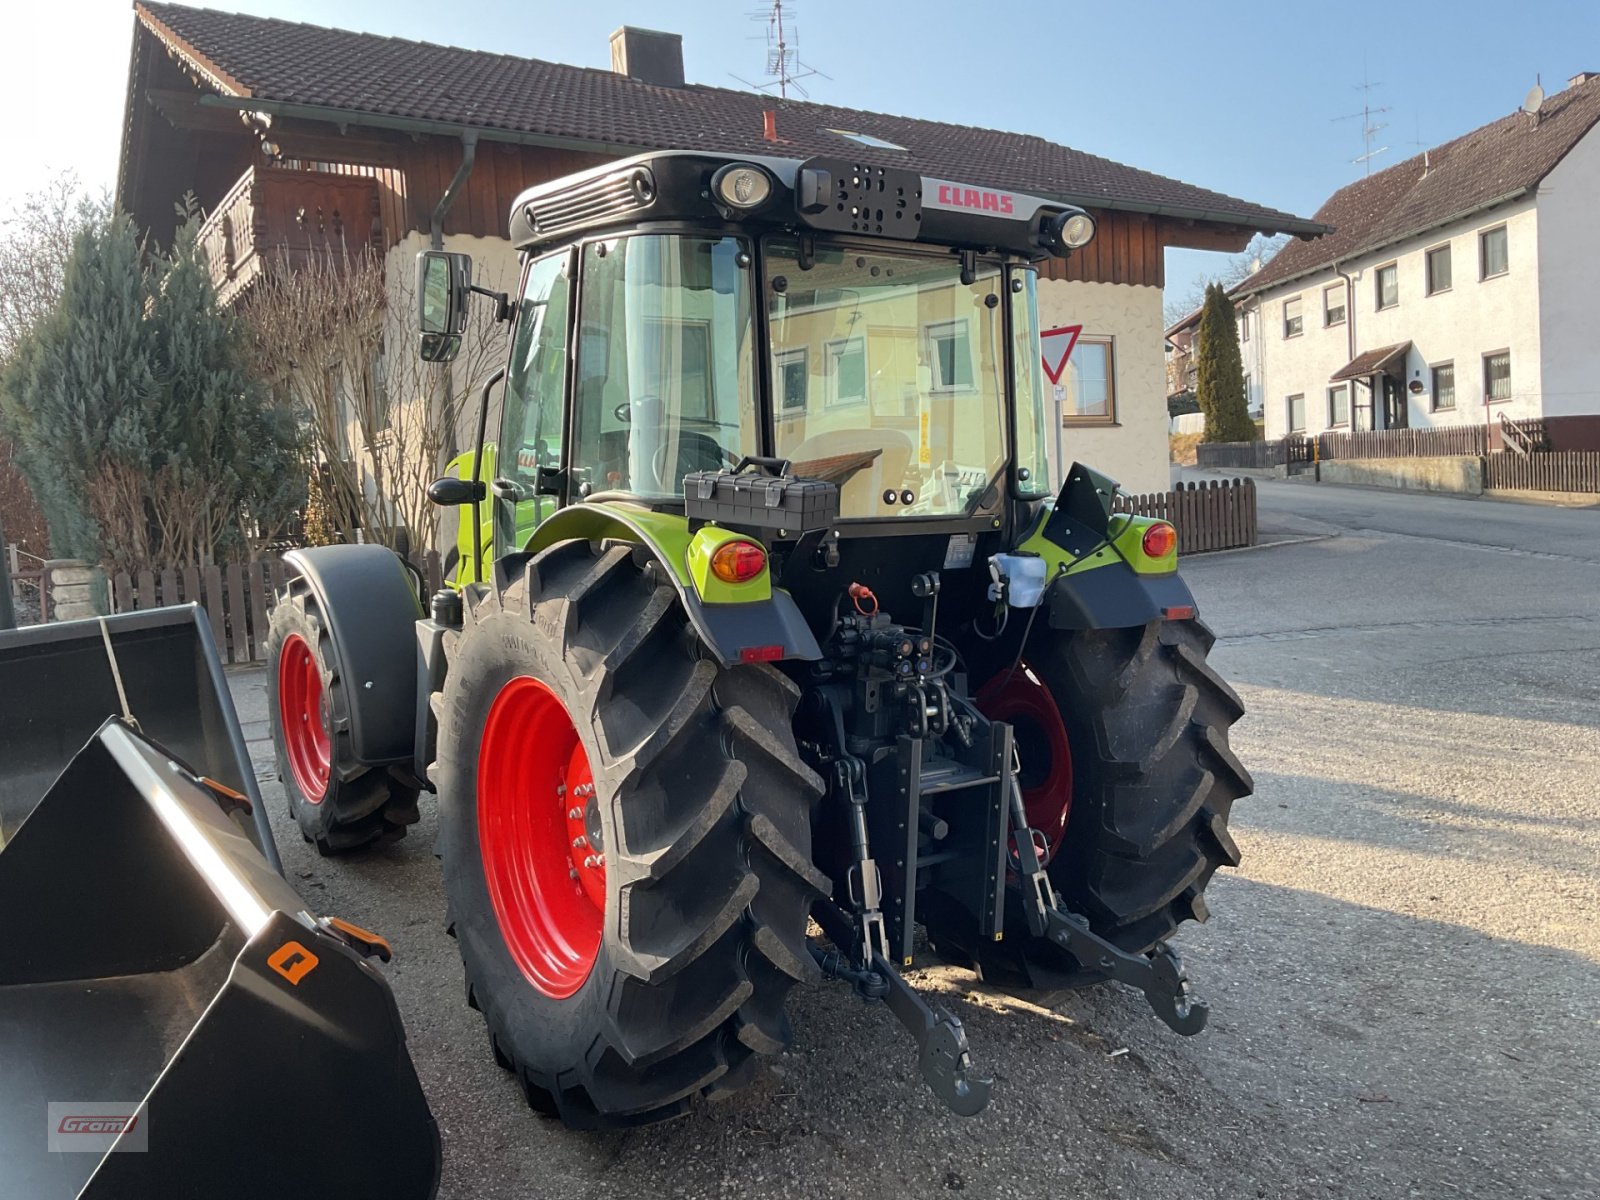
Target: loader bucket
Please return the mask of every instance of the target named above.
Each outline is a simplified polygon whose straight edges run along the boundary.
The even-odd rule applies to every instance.
[[[0,632],[0,845],[4,844],[69,761],[108,717],[130,713],[141,730],[200,772],[243,794],[251,801],[253,827],[255,844],[276,870],[280,864],[208,622],[197,605],[186,605]]]
[[[439,1181],[439,1138],[410,1060],[394,996],[365,955],[388,950],[352,926],[313,916],[224,808],[240,803],[119,718],[92,733],[0,852],[0,1194],[37,1200],[154,1200],[158,1197],[432,1197]],[[189,685],[202,656],[192,654],[169,665]],[[184,639],[152,634],[165,659]]]

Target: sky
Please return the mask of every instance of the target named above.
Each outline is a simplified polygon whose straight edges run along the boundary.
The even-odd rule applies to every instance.
[[[1515,6],[1481,0],[1349,0],[1343,3],[1173,3],[1157,0],[1089,5],[1040,0],[788,1],[802,60],[821,73],[801,81],[813,100],[844,106],[1037,134],[1091,153],[1308,217],[1333,190],[1361,175],[1363,101],[1390,110],[1376,116],[1376,169],[1516,110],[1537,78],[1551,94],[1581,69],[1600,70],[1600,1],[1526,0]],[[513,0],[205,0],[204,6],[599,67],[609,67],[608,35],[622,23],[680,32],[689,81],[737,88],[764,79],[766,0]],[[115,185],[133,21],[132,0],[7,0],[7,67],[0,75],[0,110],[9,114],[0,141],[0,212],[52,171],[71,169],[93,188]],[[1168,293],[1182,294],[1223,263],[1214,252],[1168,251]]]

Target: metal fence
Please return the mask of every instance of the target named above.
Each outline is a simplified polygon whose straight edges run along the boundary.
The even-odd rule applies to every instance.
[[[1196,447],[1196,463],[1200,468],[1226,469],[1265,469],[1285,464],[1283,440],[1259,441],[1199,443]]]
[[[265,661],[269,612],[286,583],[287,571],[281,559],[273,556],[245,563],[155,571],[117,572],[109,576],[112,611],[121,612],[195,602],[205,610],[220,652],[228,664]],[[443,585],[439,553],[430,550],[426,555],[411,555],[411,563],[421,572],[430,593]]]
[[[1168,520],[1179,533],[1179,553],[1190,554],[1255,545],[1257,537],[1257,500],[1255,483],[1249,479],[1178,482],[1170,492],[1128,495],[1120,492],[1114,499],[1114,510]]]
[[[1485,486],[1490,489],[1515,489],[1579,493],[1600,493],[1600,451],[1534,451],[1524,454],[1502,452],[1489,455],[1485,458]]]

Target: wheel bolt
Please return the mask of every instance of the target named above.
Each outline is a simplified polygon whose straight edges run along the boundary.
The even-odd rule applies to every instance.
[[[593,855],[588,855],[584,861],[584,866],[589,869],[595,869],[600,863],[599,857]]]
[[[580,836],[573,840],[573,848],[578,849],[586,847],[588,843],[586,837]]]
[[[567,815],[569,820],[577,821],[583,819],[584,813],[582,807],[574,807],[568,810]]]

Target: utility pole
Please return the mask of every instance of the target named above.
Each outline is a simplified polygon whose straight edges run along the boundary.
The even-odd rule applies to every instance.
[[[4,533],[3,522],[0,522],[0,630],[16,629],[16,619],[12,591],[12,586],[9,563],[10,556]]]

